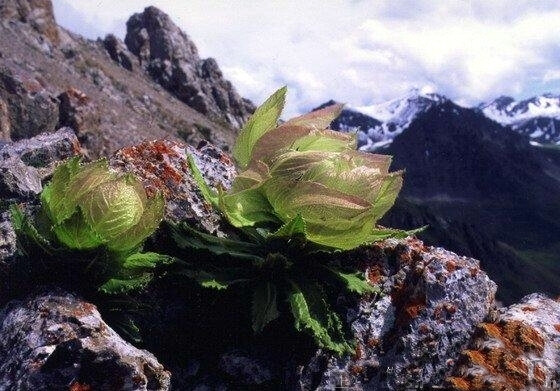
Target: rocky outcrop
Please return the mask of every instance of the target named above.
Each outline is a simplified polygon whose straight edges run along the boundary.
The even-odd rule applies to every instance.
[[[60,390],[138,390],[161,391],[169,389],[170,375],[151,353],[136,348],[122,340],[117,333],[105,323],[94,305],[83,301],[74,295],[55,290],[30,297],[24,300],[11,302],[0,314],[0,391],[30,390],[43,391]]]
[[[37,32],[56,45],[59,41],[59,30],[54,18],[53,6],[50,0],[0,0],[0,18],[6,20],[16,20],[22,23],[28,24]]]
[[[354,308],[348,309],[347,318],[358,343],[355,355],[341,359],[330,357],[319,352],[304,371],[299,385],[302,390],[330,390],[341,386],[354,390],[387,390],[420,389],[426,385],[440,385],[452,369],[461,351],[469,341],[476,325],[484,319],[494,305],[495,285],[480,268],[478,261],[457,255],[439,248],[425,247],[420,241],[410,239],[403,241],[389,240],[362,253],[356,252],[347,256],[348,261],[361,259],[364,264],[369,281],[382,287],[382,296],[363,300]]]
[[[196,110],[211,117],[220,118],[238,128],[245,122],[254,109],[252,103],[240,97],[230,82],[226,80],[214,59],[200,59],[197,48],[190,38],[173,23],[167,14],[154,7],[148,7],[141,13],[134,14],[127,22],[127,31],[125,42],[129,50],[138,57],[142,65],[158,83],[170,91],[181,100]]]

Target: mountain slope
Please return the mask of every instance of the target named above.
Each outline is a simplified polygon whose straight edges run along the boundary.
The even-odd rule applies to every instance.
[[[164,138],[185,141],[195,144],[202,140],[209,140],[221,147],[232,146],[236,131],[236,126],[252,109],[251,103],[239,97],[229,82],[223,78],[215,61],[211,59],[202,60],[196,56],[182,58],[180,67],[196,69],[182,95],[162,87],[137,56],[130,52],[122,41],[112,36],[94,41],[84,39],[57,26],[50,1],[23,1],[7,0],[0,2],[0,138],[6,140],[32,136],[42,131],[53,131],[62,126],[72,127],[91,157],[106,155],[123,146],[136,144],[148,139]],[[150,9],[159,19],[167,21],[157,31],[157,38],[150,41],[150,53],[169,53],[169,43],[175,35],[182,39],[181,43],[197,50],[193,43],[160,10]],[[207,111],[202,110],[201,102],[208,105]]]

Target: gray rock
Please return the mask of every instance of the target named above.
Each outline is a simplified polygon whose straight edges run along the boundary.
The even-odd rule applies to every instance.
[[[214,59],[200,59],[197,48],[190,38],[173,23],[167,14],[154,7],[147,7],[143,13],[134,14],[127,22],[127,31],[125,42],[130,52],[137,56],[143,66],[155,80],[185,103],[203,114],[221,119],[238,128],[247,120],[250,114],[255,110],[251,102],[240,97],[230,82],[224,79],[223,75]]]
[[[265,364],[254,358],[246,355],[231,352],[222,355],[220,359],[220,369],[229,376],[235,379],[237,384],[251,385],[253,386],[262,384],[271,381],[273,378],[271,371],[267,368]]]
[[[2,126],[2,134],[6,140],[10,138],[14,140],[31,137],[43,132],[54,131],[58,123],[58,102],[43,87],[39,81],[31,74],[21,69],[15,72],[6,67],[0,67],[0,102],[0,122]]]
[[[12,158],[19,158],[24,163],[29,166],[41,169],[48,169],[43,171],[48,171],[58,162],[80,153],[80,145],[74,132],[69,128],[62,128],[55,132],[40,134],[32,138],[20,140],[16,142],[0,145],[0,160],[8,160]]]
[[[128,50],[125,44],[119,39],[112,34],[108,34],[103,41],[104,46],[112,60],[114,61],[127,70],[132,71],[133,67],[132,54]]]
[[[408,239],[404,241],[388,240],[379,245],[373,246],[368,254],[355,253],[349,257],[365,259],[367,267],[366,273],[371,282],[381,284],[383,293],[380,299],[363,299],[357,307],[348,311],[347,319],[358,342],[358,346],[354,356],[337,359],[319,352],[305,369],[299,382],[299,389],[335,390],[338,386],[354,390],[393,390],[420,389],[425,385],[441,385],[473,333],[476,325],[485,318],[494,304],[496,286],[480,268],[478,261],[457,255],[439,248],[427,248],[418,240]]]
[[[151,353],[136,348],[122,340],[101,318],[95,306],[67,293],[57,291],[34,296],[22,301],[11,302],[0,314],[0,391],[32,390],[36,391],[69,390],[169,390],[170,375]]]
[[[198,149],[188,145],[164,140],[147,142],[136,146],[124,148],[116,152],[110,160],[111,167],[128,172],[132,172],[142,180],[149,195],[157,191],[162,191],[166,198],[166,219],[173,222],[187,221],[210,233],[221,233],[221,217],[204,200],[193,178],[188,166],[187,155],[192,155],[208,183],[216,188],[219,184],[228,189],[236,173],[234,166],[228,155],[210,144],[206,144]]]
[[[4,200],[14,199],[17,200],[28,200],[33,198],[42,191],[41,177],[37,169],[26,165],[17,157],[0,160],[0,197]]]
[[[16,251],[17,241],[16,235],[8,212],[4,212],[0,214],[0,264],[7,264],[7,261],[13,257]]]

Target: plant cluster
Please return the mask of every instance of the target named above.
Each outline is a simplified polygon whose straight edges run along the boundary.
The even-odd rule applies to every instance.
[[[364,279],[363,274],[331,262],[325,253],[349,249],[391,237],[407,237],[410,232],[377,227],[376,223],[394,203],[402,184],[402,172],[388,173],[391,157],[356,151],[356,135],[326,129],[342,110],[342,105],[334,105],[290,120],[277,126],[284,105],[286,89],[281,88],[259,107],[241,131],[234,147],[233,154],[240,171],[229,190],[218,188],[217,193],[207,185],[192,158],[189,163],[204,197],[225,216],[232,226],[237,228],[240,240],[224,239],[198,232],[185,225],[175,227],[174,237],[180,248],[205,249],[217,255],[227,254],[238,262],[226,262],[215,257],[212,263],[188,263],[185,272],[207,288],[223,289],[234,284],[245,286],[253,292],[252,315],[254,332],[260,332],[269,323],[280,316],[280,302],[288,302],[296,329],[310,333],[319,346],[341,354],[352,350],[352,344],[345,335],[343,324],[333,305],[336,297],[328,293],[344,291],[355,294],[373,293],[375,289]]]
[[[365,280],[363,274],[329,257],[328,253],[350,249],[390,237],[406,237],[410,232],[378,227],[377,222],[394,203],[402,184],[402,172],[389,173],[390,157],[356,151],[356,135],[328,130],[328,126],[340,113],[342,105],[335,105],[278,124],[285,100],[286,88],[281,88],[259,107],[241,131],[232,152],[240,172],[228,191],[220,187],[216,191],[207,185],[193,158],[189,155],[189,166],[204,198],[222,213],[235,230],[229,239],[197,231],[185,223],[169,226],[176,248],[175,257],[142,251],[143,243],[158,228],[164,213],[164,200],[161,193],[149,198],[140,182],[130,174],[119,175],[110,170],[106,160],[85,164],[75,157],[57,167],[50,182],[42,191],[40,216],[34,222],[16,207],[12,208],[13,222],[21,237],[41,252],[52,263],[72,263],[86,273],[93,272],[96,289],[104,293],[125,293],[149,284],[158,266],[175,265],[167,271],[184,275],[204,287],[222,290],[234,286],[252,293],[252,328],[258,333],[284,313],[291,313],[296,329],[310,334],[319,346],[339,354],[350,352],[353,348],[335,304],[339,291],[355,295],[373,294],[377,290]],[[194,260],[193,251],[206,251],[209,257]]]

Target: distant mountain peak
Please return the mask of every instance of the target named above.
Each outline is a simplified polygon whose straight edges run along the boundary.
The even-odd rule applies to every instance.
[[[489,118],[505,126],[511,126],[512,129],[530,138],[533,142],[542,143],[560,143],[560,95],[550,93],[546,93],[541,95],[518,101],[510,97],[502,96],[490,102],[479,105],[479,109]]]

